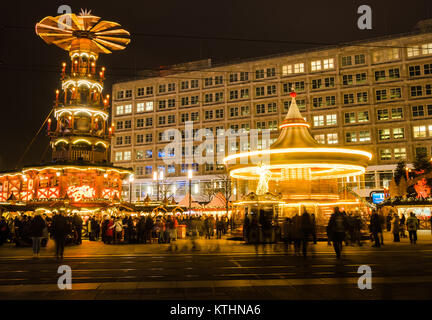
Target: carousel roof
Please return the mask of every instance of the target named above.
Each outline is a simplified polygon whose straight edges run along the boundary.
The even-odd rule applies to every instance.
[[[224,160],[232,177],[242,179],[256,180],[260,179],[263,167],[271,173],[270,179],[276,180],[283,178],[282,169],[293,169],[298,168],[310,170],[311,179],[325,179],[352,176],[363,174],[372,155],[367,151],[348,148],[339,148],[319,143],[313,138],[309,129],[310,125],[305,120],[302,116],[296,103],[296,95],[294,91],[291,94],[292,99],[290,107],[286,116],[279,128],[281,129],[278,139],[267,149],[235,154],[227,156]]]
[[[74,51],[76,50],[89,51],[97,54],[102,53],[108,54],[112,51],[125,49],[126,45],[130,42],[130,33],[122,28],[117,22],[105,21],[98,17],[93,15],[89,12],[85,11],[78,15],[69,13],[53,17],[49,15],[36,24],[36,32],[46,43],[55,45],[67,51]]]

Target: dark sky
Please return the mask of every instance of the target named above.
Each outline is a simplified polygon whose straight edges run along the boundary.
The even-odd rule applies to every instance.
[[[285,0],[281,1],[265,0],[209,0],[105,1],[15,1],[2,2],[2,20],[0,24],[0,77],[1,81],[0,152],[0,171],[15,168],[24,151],[50,111],[56,90],[60,85],[59,76],[62,61],[68,61],[66,52],[54,46],[48,46],[35,34],[34,25],[44,17],[49,15],[56,16],[58,5],[69,4],[75,14],[82,8],[92,9],[92,14],[121,23],[131,34],[131,41],[126,50],[99,57],[99,65],[107,66],[105,92],[110,94],[112,82],[133,77],[136,70],[145,69],[156,69],[160,66],[212,57],[218,61],[259,56],[313,47],[318,43],[333,44],[410,31],[418,20],[432,18],[432,0],[300,0]],[[45,128],[34,143],[24,159],[23,164],[39,163],[48,145]],[[371,5],[373,12],[373,30],[357,30],[357,8],[364,4]],[[302,42],[306,44],[239,41],[207,39],[213,37]],[[201,39],[173,37],[176,35],[196,36]],[[49,150],[44,157],[49,160]],[[175,35],[170,37],[156,35]]]

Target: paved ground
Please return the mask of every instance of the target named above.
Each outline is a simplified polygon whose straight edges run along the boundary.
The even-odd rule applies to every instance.
[[[129,245],[105,245],[100,242],[85,242],[80,246],[67,247],[64,260],[61,264],[53,258],[53,242],[44,248],[39,259],[32,259],[31,248],[17,248],[10,244],[0,247],[0,299],[200,299],[252,299],[256,300],[277,299],[432,299],[432,237],[430,231],[420,232],[418,244],[413,247],[406,238],[400,243],[391,243],[390,234],[386,234],[384,248],[372,248],[368,241],[363,247],[345,247],[342,260],[337,261],[331,247],[324,241],[310,247],[311,251],[306,259],[292,255],[292,249],[286,254],[282,245],[269,246],[264,253],[261,246],[257,255],[253,246],[230,240],[199,240],[200,251],[192,251],[190,240],[177,240],[178,250],[171,252],[166,244]],[[57,286],[58,268],[63,263],[72,268],[72,290],[59,290]],[[369,265],[372,270],[372,290],[360,290],[357,285],[359,275],[357,271],[360,265]]]

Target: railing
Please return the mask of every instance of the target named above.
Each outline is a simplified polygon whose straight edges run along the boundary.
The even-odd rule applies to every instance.
[[[53,160],[56,161],[80,161],[93,162],[91,163],[98,162],[102,162],[106,160],[106,156],[105,152],[94,151],[88,150],[72,150],[68,151],[53,151]]]

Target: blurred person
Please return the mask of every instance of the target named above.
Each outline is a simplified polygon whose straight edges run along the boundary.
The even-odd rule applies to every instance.
[[[285,253],[287,253],[288,252],[291,241],[291,219],[287,217],[283,223],[282,228],[283,238]]]
[[[392,228],[391,230],[393,234],[393,241],[396,242],[400,242],[400,224],[399,217],[396,215],[394,215],[394,217],[392,221]]]
[[[357,211],[354,216],[353,219],[353,238],[354,236],[353,242],[357,243],[359,245],[357,246],[362,246],[361,235],[361,230],[363,225],[362,220],[362,219],[359,212]]]
[[[419,224],[418,220],[413,212],[411,212],[409,217],[407,218],[406,223],[407,228],[409,235],[410,243],[412,244],[416,244],[417,238],[417,231],[419,228]]]
[[[123,225],[122,221],[120,217],[119,217],[115,220],[114,225],[114,243],[119,244],[121,244],[120,243],[122,239]]]
[[[292,219],[292,229],[291,234],[294,245],[294,253],[296,256],[300,255],[300,250],[302,238],[301,218],[298,214],[297,212],[294,217]]]
[[[36,214],[33,218],[30,223],[29,234],[32,240],[33,257],[39,257],[39,255],[41,244],[41,240],[43,236],[44,229],[46,228],[46,224],[41,215],[40,214]]]
[[[52,237],[54,238],[56,250],[56,258],[59,259],[63,259],[65,243],[67,234],[70,232],[70,228],[66,218],[64,214],[61,210],[58,214],[53,217],[52,226]]]
[[[313,232],[313,226],[310,214],[307,212],[306,207],[303,206],[303,212],[301,216],[301,235],[302,249],[303,257],[307,257],[307,251],[308,243]]]
[[[3,215],[0,220],[0,245],[3,245],[7,240],[9,236],[9,231],[10,229],[5,217]]]
[[[81,217],[76,213],[73,216],[73,220],[72,218],[73,223],[77,236],[76,243],[78,244],[82,244],[82,233],[83,221]]]
[[[379,236],[380,231],[382,234],[382,225],[381,220],[376,210],[374,208],[371,215],[369,228],[373,238],[373,241],[375,241],[375,244],[371,247],[379,247],[381,246],[381,242]]]
[[[243,223],[243,238],[245,241],[245,243],[249,243],[250,241],[249,237],[250,227],[250,223],[249,219],[248,214],[246,211]],[[220,223],[219,216],[218,218],[217,216],[216,221],[217,239],[220,239],[220,236],[218,236],[222,233]]]
[[[392,222],[393,218],[392,216],[392,212],[389,212],[389,213],[386,218],[386,223],[387,231],[390,232],[392,227]]]
[[[381,225],[380,231],[378,233],[381,245],[384,245],[384,241],[383,232],[385,228],[386,223],[384,215],[381,211],[378,215],[379,217],[379,222]]]
[[[113,229],[115,228],[114,223],[114,218],[112,215],[111,217],[108,221],[106,231],[106,243],[111,244],[112,240],[113,242],[114,234],[115,230]]]
[[[347,228],[347,224],[346,215],[345,217],[338,207],[335,207],[333,213],[330,218],[328,225],[329,234],[330,238],[333,243],[333,245],[337,258],[340,259],[343,246],[343,242],[346,234]]]
[[[316,218],[314,213],[313,213],[309,216],[311,217],[312,229],[312,234],[313,244],[317,244],[316,225]]]
[[[406,227],[405,225],[406,219],[404,214],[402,212],[400,219],[400,237],[405,238],[407,237],[405,231]]]

